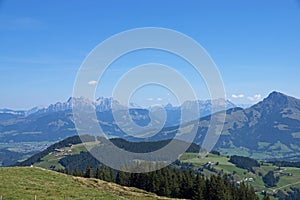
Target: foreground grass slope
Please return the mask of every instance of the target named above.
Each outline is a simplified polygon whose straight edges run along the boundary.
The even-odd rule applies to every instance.
[[[163,197],[159,197],[153,194],[134,188],[125,187],[112,183],[110,183],[96,179],[89,179],[71,176],[35,167],[9,167],[7,168],[0,168],[0,195],[2,195],[3,199],[17,200],[34,199],[35,194],[38,200],[43,199],[51,200],[64,199],[65,196],[67,200],[82,199],[134,199],[143,199],[147,200],[154,199],[168,199]]]

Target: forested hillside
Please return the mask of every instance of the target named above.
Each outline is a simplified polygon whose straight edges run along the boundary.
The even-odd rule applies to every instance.
[[[235,182],[232,182],[226,174],[214,176],[214,175],[209,178],[205,178],[198,173],[195,174],[192,170],[181,170],[174,167],[166,167],[156,171],[147,173],[129,173],[120,171],[116,171],[103,165],[95,169],[91,167],[87,167],[85,171],[75,169],[72,174],[75,176],[82,176],[88,178],[95,178],[119,184],[124,186],[135,187],[151,192],[156,193],[157,195],[175,198],[193,199],[197,200],[201,199],[214,200],[254,200],[259,199],[252,187],[242,182],[238,187]],[[70,173],[68,169],[64,170],[60,170],[61,172]],[[144,167],[146,166],[138,165],[135,167]]]

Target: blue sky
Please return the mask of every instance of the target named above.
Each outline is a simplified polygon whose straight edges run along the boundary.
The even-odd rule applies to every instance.
[[[0,89],[1,93],[0,108],[27,109],[36,105],[45,105],[59,101],[64,101],[72,95],[73,85],[78,70],[84,59],[92,49],[102,41],[115,34],[130,29],[144,27],[162,27],[176,30],[190,36],[205,48],[215,62],[222,76],[226,90],[227,97],[236,103],[254,103],[268,95],[271,91],[276,90],[300,98],[299,84],[300,64],[299,54],[300,50],[300,2],[296,0],[259,0],[243,1],[239,0],[219,1],[214,0],[206,1],[196,0],[192,1],[160,1],[156,0],[148,1],[32,1],[0,0]],[[138,91],[135,96],[137,103],[143,104],[147,101],[166,99],[163,95],[167,91],[153,87]],[[149,56],[157,62],[166,55],[158,55],[154,52],[146,52],[141,55],[130,56],[120,64],[130,68],[132,63],[137,64],[150,61]],[[113,66],[103,81],[117,80],[124,71],[115,69],[119,66]],[[110,96],[110,87],[98,85],[97,96]],[[190,70],[182,71],[197,86],[197,79],[193,80],[193,74]],[[180,68],[180,62],[170,61],[176,69]],[[206,94],[199,92],[199,98],[207,98]],[[203,85],[200,80],[199,85]]]

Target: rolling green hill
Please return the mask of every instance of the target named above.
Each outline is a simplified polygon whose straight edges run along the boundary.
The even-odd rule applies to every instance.
[[[121,186],[116,184],[107,182],[97,179],[89,179],[67,175],[44,169],[35,167],[10,167],[6,168],[0,168],[0,193],[3,199],[17,200],[28,199],[34,199],[35,195],[37,200],[44,199],[51,200],[64,199],[64,197],[69,200],[82,199],[125,199],[143,199],[147,200],[154,199],[167,199],[169,198],[160,197],[148,192],[139,189]]]
[[[85,170],[88,165],[97,168],[97,166],[101,164],[100,162],[87,152],[86,148],[94,150],[100,150],[105,147],[109,145],[106,140],[100,137],[97,138],[87,135],[84,138],[84,143],[80,140],[84,137],[79,138],[79,136],[73,136],[52,145],[43,151],[33,156],[22,162],[16,164],[16,166],[28,166],[33,165],[39,167],[56,170],[68,168],[72,173],[74,169],[81,170]],[[127,151],[140,153],[152,152],[168,144],[171,140],[166,140],[154,142],[129,142],[123,139],[118,138],[110,139],[110,141],[120,148],[121,148]],[[189,148],[185,151],[190,152],[199,152],[200,148],[197,144],[191,144]],[[174,140],[173,143],[176,143],[175,147],[186,146],[185,142],[178,140]],[[129,164],[129,159],[127,161]]]

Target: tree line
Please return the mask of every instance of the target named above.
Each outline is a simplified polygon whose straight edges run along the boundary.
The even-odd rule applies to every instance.
[[[281,167],[293,167],[300,168],[300,161],[282,161],[276,160],[278,161],[271,161],[269,162],[276,166]]]

